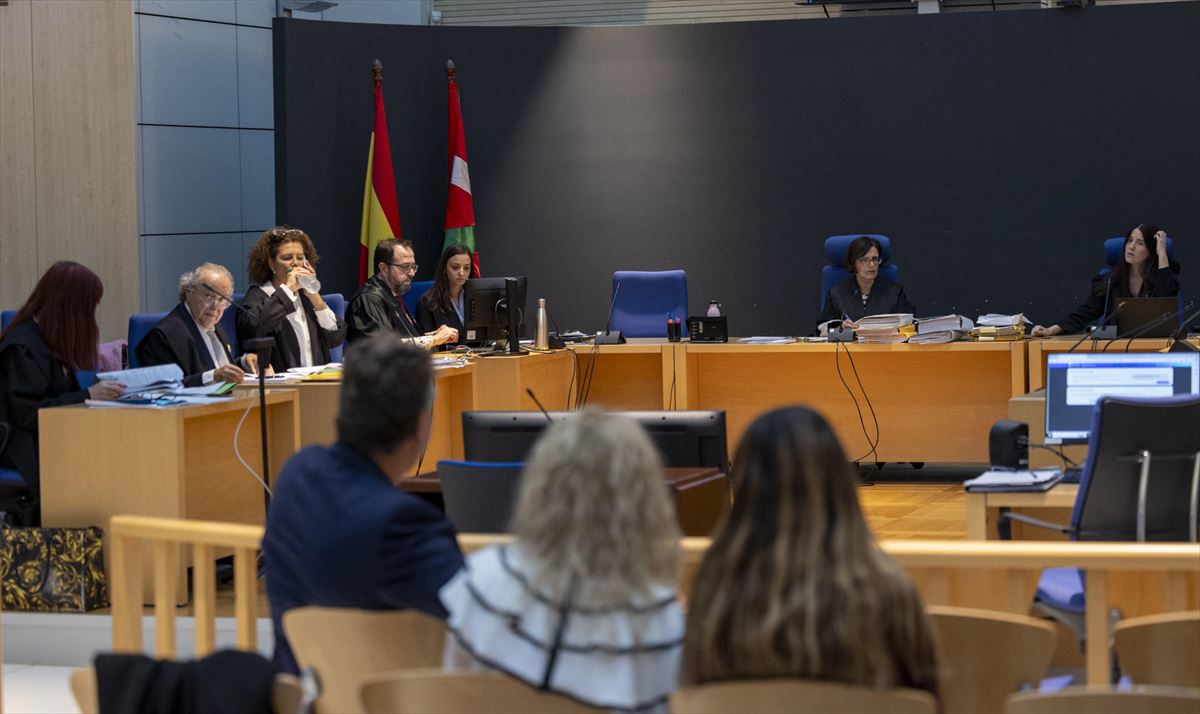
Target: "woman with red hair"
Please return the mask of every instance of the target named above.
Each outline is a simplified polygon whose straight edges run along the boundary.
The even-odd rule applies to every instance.
[[[58,261],[46,271],[7,329],[0,333],[0,426],[0,468],[14,468],[21,474],[29,489],[22,512],[28,513],[35,526],[39,520],[38,507],[40,492],[38,441],[38,409],[82,402],[86,399],[113,399],[122,392],[123,386],[110,382],[99,382],[86,390],[80,388],[75,371],[95,369],[99,331],[95,314],[103,292],[101,281],[96,274],[83,265],[69,261]]]

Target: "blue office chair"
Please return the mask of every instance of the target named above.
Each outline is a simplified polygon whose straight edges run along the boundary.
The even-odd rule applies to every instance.
[[[1093,412],[1089,448],[1069,526],[1063,526],[1016,513],[1002,513],[1000,519],[1002,537],[1008,537],[1008,520],[1065,533],[1074,541],[1196,541],[1198,525],[1190,507],[1200,490],[1193,460],[1200,454],[1200,397],[1188,395],[1157,399],[1133,399],[1101,398]],[[1084,573],[1075,568],[1054,568],[1043,570],[1035,597],[1034,608],[1070,626],[1083,643],[1085,639],[1084,613],[1086,609]],[[1138,457],[1143,449],[1151,453],[1150,466],[1144,470]],[[1140,483],[1144,475],[1146,482],[1145,495],[1142,499]]]
[[[347,301],[341,293],[334,293],[321,296],[323,299],[339,320],[344,319],[346,309]],[[330,349],[330,360],[334,362],[342,362],[343,344]]]
[[[1105,265],[1099,270],[1099,275],[1106,277],[1123,257],[1125,240],[1125,236],[1118,236],[1104,240],[1104,253]],[[1183,294],[1181,291],[1178,297],[1179,323],[1185,320]],[[1168,259],[1173,259],[1173,240],[1168,236],[1166,240]],[[1155,255],[1151,254],[1150,260],[1156,260]]]
[[[403,295],[403,299],[410,315],[415,319],[417,305],[420,299],[433,285],[433,281],[413,281],[408,291]]]
[[[7,328],[15,316],[17,312],[16,310],[6,310],[0,313],[0,331],[7,329]]]
[[[237,330],[236,321],[238,310],[234,305],[228,305],[219,322],[220,325],[229,339],[229,346],[232,353],[235,357],[240,355],[240,345]],[[245,293],[233,293],[232,297],[235,305],[240,306],[244,300]]]
[[[509,523],[517,492],[524,463],[510,462],[443,461],[438,462],[437,469],[447,516],[458,532],[479,533],[505,533],[509,531]]]
[[[129,322],[127,342],[130,367],[135,368],[142,366],[138,360],[136,348],[152,328],[168,314],[166,311],[157,313],[144,313],[131,315]]]
[[[857,234],[837,235],[827,238],[824,243],[824,250],[827,263],[823,268],[820,298],[820,312],[825,310],[825,297],[831,288],[851,277],[852,273],[845,268],[845,261],[850,243],[855,239],[865,235],[879,241],[882,262],[878,275],[894,282],[899,282],[898,267],[891,263],[891,245],[890,238],[884,235],[855,233]]]
[[[682,270],[660,271],[617,271],[612,275],[613,295],[611,330],[622,332],[627,337],[667,337],[666,320],[669,313],[682,320],[688,318],[688,296],[686,272]]]

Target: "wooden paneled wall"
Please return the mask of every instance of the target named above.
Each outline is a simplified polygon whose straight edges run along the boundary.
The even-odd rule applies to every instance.
[[[125,337],[128,316],[138,308],[139,259],[138,255],[133,54],[133,10],[131,0],[12,0],[0,8],[0,308],[15,309],[23,302],[44,270],[57,260],[72,259],[93,268],[104,282],[105,294],[98,313],[102,341]]]

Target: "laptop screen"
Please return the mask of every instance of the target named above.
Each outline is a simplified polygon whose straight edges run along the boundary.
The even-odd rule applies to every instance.
[[[1107,354],[1103,353],[1051,354],[1047,355],[1046,408],[1046,441],[1086,441],[1089,437],[1094,404],[1102,397],[1148,398],[1200,394],[1200,353],[1157,353]]]

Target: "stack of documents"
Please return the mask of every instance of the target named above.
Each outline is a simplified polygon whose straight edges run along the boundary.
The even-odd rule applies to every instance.
[[[1024,338],[1025,330],[1024,324],[1016,324],[1002,327],[984,326],[977,327],[969,331],[970,339],[978,341],[1019,341]]]
[[[738,343],[747,344],[789,344],[797,342],[794,337],[784,336],[753,336],[736,339]]]
[[[865,343],[901,343],[907,341],[910,336],[916,333],[912,314],[883,314],[863,317],[858,321],[854,330],[857,341]]]
[[[96,375],[97,381],[109,381],[121,384],[125,387],[123,396],[130,398],[145,392],[169,392],[182,389],[183,372],[177,364],[164,364],[154,366],[100,373]]]
[[[908,341],[913,344],[927,344],[946,343],[963,339],[975,325],[969,318],[955,314],[917,319],[917,335],[910,337]]]
[[[968,480],[963,484],[968,492],[1001,492],[1030,491],[1035,492],[1048,490],[1061,480],[1063,476],[1061,469],[1057,468],[1015,471],[997,470],[990,470],[973,479]]]
[[[978,317],[976,323],[981,326],[990,326],[995,327],[1012,326],[1032,323],[1020,313],[1009,315],[994,313],[989,313]]]
[[[894,329],[914,324],[913,314],[909,313],[898,313],[896,314],[883,314],[866,316],[860,319],[857,323],[857,328],[866,328],[870,329],[881,328],[892,328]]]

